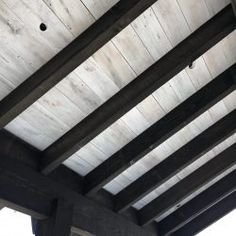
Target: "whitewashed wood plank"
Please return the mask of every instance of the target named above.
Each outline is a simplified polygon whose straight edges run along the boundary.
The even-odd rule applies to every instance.
[[[171,86],[170,83],[166,83],[159,89],[154,92],[153,95],[155,98],[159,103],[166,113],[167,113],[177,106],[180,102],[180,99],[179,99],[174,91]]]
[[[40,130],[48,136],[54,140],[62,135],[66,132],[67,128],[67,126],[63,123],[55,116],[38,103],[35,103],[31,106],[19,116],[25,120],[38,130]]]
[[[149,52],[156,62],[158,60],[169,51],[173,48],[172,47],[167,37],[158,21],[152,8],[148,8],[147,10],[131,23],[131,24],[133,28],[140,38],[145,46],[146,46]]]
[[[229,64],[230,65],[234,64],[236,61],[236,43],[235,45],[236,37],[236,30],[234,30],[224,41],[223,39],[223,44],[224,54]]]
[[[68,75],[65,79],[56,85],[56,88],[63,94],[69,98],[73,103],[77,105],[84,114],[89,114],[93,111],[99,106],[103,103],[103,100],[95,93],[90,89],[86,83],[85,83],[80,79],[78,77],[73,71],[72,73]]]
[[[45,95],[39,99],[38,103],[40,104],[54,115],[59,118],[59,119],[70,127],[74,126],[85,117],[85,114],[73,103],[67,97],[60,93],[60,91],[55,88],[53,88]]]
[[[122,55],[117,49],[111,41],[99,50],[92,56],[95,61],[99,64],[101,68],[113,81],[117,86],[117,87],[121,89],[136,77],[136,73],[133,70],[129,65]]]
[[[32,126],[26,121],[20,117],[16,117],[18,118],[15,118],[14,122],[9,123],[5,128],[10,132],[15,134],[15,135],[33,146],[34,146],[40,150],[44,150],[48,145],[49,144],[53,143],[54,140],[43,133],[38,131],[38,129]]]
[[[177,45],[180,42],[190,34],[189,29],[187,23],[184,19],[180,8],[176,0],[159,0],[152,7],[163,29],[173,46]],[[172,33],[175,32],[175,34]]]
[[[137,74],[141,73],[154,63],[154,59],[151,56],[134,30],[131,25],[129,25],[115,37],[112,40],[112,41],[128,62],[129,64],[134,70]]]
[[[94,0],[82,0],[82,1],[87,8],[96,19],[100,18],[105,12],[106,12],[120,0],[98,0],[100,1]]]
[[[30,60],[30,65],[36,70],[43,64],[47,61],[63,48],[70,42],[72,41],[73,37],[71,33],[67,29],[50,10],[43,1],[39,0],[33,1],[35,2],[22,0],[24,1],[9,0],[4,2],[17,17],[22,24],[25,31],[21,33],[19,28],[18,30],[17,39],[13,37],[14,43],[15,41],[14,48],[20,52],[22,57],[26,62]],[[39,25],[43,22],[47,25],[47,29],[44,33],[39,29]]]
[[[229,0],[205,0],[205,2],[208,8],[210,15],[214,15],[218,13],[221,10],[227,5],[230,4],[231,1]]]
[[[149,123],[152,124],[154,123],[163,117],[166,113],[154,97],[153,95],[150,95],[140,103],[137,106],[137,108]]]
[[[177,0],[184,15],[188,25],[192,32],[198,28],[211,18],[208,9],[204,0],[197,0],[199,1],[191,0]]]
[[[195,61],[194,62],[194,66],[191,70],[188,66],[186,69],[186,72],[189,76],[191,79],[193,85],[195,89],[199,90],[201,88],[211,81],[213,78],[211,74],[209,72],[208,67],[207,67],[205,62],[202,56]]]
[[[108,100],[109,98],[119,91],[118,87],[114,84],[112,80],[110,80],[108,76],[104,73],[96,62],[91,58],[87,60],[80,66],[74,71],[79,77],[80,78],[104,101]]]
[[[88,10],[80,0],[70,0],[69,2],[64,0],[59,1],[55,0],[44,0],[44,1],[47,5],[63,22],[66,26],[75,36],[79,35],[89,27],[95,20],[94,18]]]
[[[71,169],[82,176],[86,175],[88,172],[94,168],[94,166],[90,164],[90,163],[83,159],[79,158],[78,157],[75,153],[73,156],[72,156],[63,163],[64,164],[69,168]]]
[[[224,102],[228,110],[231,111],[234,109],[235,109],[236,94],[236,91],[234,91],[229,95],[231,96],[227,96],[224,100]]]
[[[107,155],[106,158],[107,158],[113,154],[122,147],[130,141],[135,136],[134,133],[130,132],[130,130],[124,128],[125,126],[122,121],[117,121],[104,131],[92,140],[91,143],[95,144],[96,146],[101,147],[101,150]],[[86,147],[87,146],[83,147],[86,148]]]
[[[121,118],[124,122],[124,123],[128,125],[133,132],[137,135],[138,135],[148,128],[150,125],[150,124],[139,111],[138,109],[134,108],[128,112]]]

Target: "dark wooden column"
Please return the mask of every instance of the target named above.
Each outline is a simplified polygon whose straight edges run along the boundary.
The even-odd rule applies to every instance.
[[[73,205],[70,203],[64,200],[59,199],[55,202],[55,206],[52,212],[52,214],[48,219],[42,220],[38,220],[32,219],[32,223],[33,233],[37,236],[69,236],[71,235],[71,231],[73,214]]]

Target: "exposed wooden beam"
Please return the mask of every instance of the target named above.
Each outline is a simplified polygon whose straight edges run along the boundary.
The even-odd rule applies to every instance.
[[[216,204],[197,217],[182,228],[176,232],[175,231],[174,236],[181,236],[194,235],[198,233],[226,215],[236,208],[236,192],[233,193]]]
[[[196,59],[235,29],[236,23],[231,5],[228,6],[177,46],[139,76],[92,113],[45,150],[42,160],[42,172],[47,174],[54,169],[67,158],[77,151],[105,129],[144,99],[182,70],[191,62]]]
[[[36,236],[69,236],[71,235],[71,231],[73,215],[73,205],[65,200],[59,199],[58,198],[55,208],[52,213],[52,214],[48,219],[42,220],[33,220],[33,231],[35,235]]]
[[[0,168],[0,198],[1,202],[3,202],[5,206],[30,215],[37,219],[44,219],[48,217],[51,213],[51,208],[53,201],[52,199],[47,197],[35,188],[29,189],[28,188],[22,189],[20,182],[19,177],[14,174],[15,173],[8,172],[6,168],[1,165]],[[2,163],[2,156],[0,160]]]
[[[236,109],[234,111],[207,129],[168,157],[163,161],[157,165],[147,172],[116,195],[115,200],[115,209],[120,212],[129,207],[136,202],[145,195],[149,193],[159,186],[172,177],[178,172],[188,165],[192,163],[208,151],[226,138],[230,135],[234,133],[236,129],[236,125],[235,121],[236,117]]]
[[[182,180],[165,192],[145,206],[139,211],[140,219],[140,224],[143,225],[147,224],[161,216],[166,212],[180,204],[184,199],[188,198],[191,194],[207,184],[226,171],[231,168],[236,164],[236,160],[235,156],[236,150],[236,143],[234,145],[218,155],[213,159]]]
[[[39,167],[40,153],[41,155],[40,151],[28,144],[9,132],[3,129],[1,130],[0,131],[0,156],[5,155],[12,158],[16,158],[17,156],[17,159],[22,161],[33,168],[38,169]]]
[[[88,195],[92,194],[102,188],[107,183],[117,176],[123,171],[148,153],[170,137],[197,117],[235,89],[236,81],[234,77],[236,73],[236,64],[235,64],[211,82],[170,112],[168,114],[130,142],[109,158],[85,177],[84,192]],[[144,185],[135,189],[129,189],[128,187],[117,196],[117,199],[124,200],[130,204],[139,197],[142,197],[146,192],[149,186],[148,185]]]
[[[83,33],[79,36],[47,63],[43,66],[0,102],[0,128],[2,128],[53,87],[66,76],[76,68],[110,40],[131,22],[155,2],[157,0],[129,0],[131,1],[121,0],[98,20]]]
[[[13,209],[15,205],[20,208],[19,210],[24,213],[30,214],[39,218],[46,216],[51,215],[53,204],[50,204],[52,202],[56,199],[63,199],[74,204],[74,211],[72,225],[77,228],[91,233],[97,235],[111,235],[118,236],[123,235],[138,236],[136,235],[145,236],[153,236],[157,234],[154,228],[144,228],[139,226],[125,217],[114,212],[104,207],[99,205],[62,184],[56,182],[48,177],[41,174],[35,170],[16,159],[10,158],[3,155],[0,158],[0,198],[6,198],[12,204]],[[3,185],[5,190],[1,190]],[[49,204],[49,206],[48,207],[44,204]],[[8,183],[8,185],[3,183]]]
[[[236,190],[236,171],[234,171],[228,175],[217,182],[212,186],[194,198],[164,219],[160,221],[158,225],[160,236],[166,236],[176,231],[192,220],[199,215]]]

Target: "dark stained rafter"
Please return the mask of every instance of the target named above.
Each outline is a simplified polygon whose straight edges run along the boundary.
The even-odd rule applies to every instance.
[[[116,35],[124,28],[143,12],[154,3],[157,1],[155,0],[129,0],[131,1],[121,0],[84,32],[73,41],[53,58],[25,81],[17,88],[0,102],[0,128],[2,128],[6,125],[23,111],[37,100],[87,59]]]
[[[198,190],[202,187],[206,185],[213,180],[223,173],[230,169],[236,165],[236,160],[235,156],[236,150],[236,143],[234,145],[221,153],[207,163],[185,178],[145,206],[139,211],[140,219],[140,224],[143,225],[147,224],[156,219],[172,208],[176,206],[181,203],[184,199],[188,198],[192,193]],[[233,182],[236,186],[236,177]]]
[[[164,219],[160,221],[158,225],[160,236],[165,236],[170,234],[176,231],[195,218],[202,213],[221,200],[236,190],[236,171],[233,171],[225,177],[220,180],[197,196],[184,205]]]
[[[92,194],[102,188],[107,183],[117,176],[123,171],[129,167],[171,136],[189,123],[235,89],[236,85],[236,81],[234,77],[236,73],[236,64],[235,64],[211,82],[189,98],[145,131],[110,157],[106,161],[96,168],[85,177],[85,188],[84,190],[85,194]],[[136,200],[144,195],[151,185],[138,185],[136,189],[130,189],[128,187],[118,195],[117,199],[125,199],[127,204],[131,204],[133,200]]]
[[[174,236],[181,236],[194,235],[198,233],[212,224],[232,211],[232,210],[236,209],[236,192],[235,192],[223,199],[219,202],[214,205],[203,213],[187,224],[182,228],[176,232],[175,231]]]
[[[43,154],[41,170],[44,174],[48,174],[67,158],[77,151],[114,122],[161,86],[186,67],[191,62],[196,59],[235,29],[236,23],[231,4],[228,6],[173,49],[157,62],[139,76],[92,113],[45,150]]]
[[[139,178],[128,186],[115,196],[115,210],[120,212],[126,209],[143,197],[172,177],[178,172],[188,165],[192,163],[208,151],[230,135],[234,133],[236,129],[236,110],[235,110],[213,125],[193,139],[188,143],[179,149]]]
[[[13,158],[17,158],[17,159],[22,161],[27,165],[37,170],[38,170],[39,166],[40,155],[40,151],[28,144],[6,130],[2,129],[1,131],[0,129],[0,157],[3,155]]]

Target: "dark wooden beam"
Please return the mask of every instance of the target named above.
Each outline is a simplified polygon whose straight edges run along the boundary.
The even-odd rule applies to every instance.
[[[91,233],[97,235],[112,235],[117,236],[124,235],[137,236],[135,235],[146,236],[153,236],[157,234],[156,228],[145,228],[139,226],[125,217],[110,210],[100,205],[63,185],[38,172],[20,161],[16,159],[10,158],[3,155],[0,158],[0,194],[1,198],[7,198],[13,209],[15,205],[19,207],[21,212],[29,214],[39,218],[50,216],[54,205],[53,202],[57,199],[62,199],[73,204],[74,210],[72,225],[77,228]],[[3,183],[9,183],[7,185]]]
[[[45,150],[43,159],[42,160],[42,172],[47,174],[54,169],[67,158],[77,151],[105,129],[148,96],[153,92],[164,84],[186,67],[191,62],[196,59],[214,45],[221,40],[235,29],[236,23],[231,5],[228,6],[177,46],[125,87],[92,113]]]
[[[233,146],[218,155],[213,159],[182,180],[165,192],[145,206],[139,211],[140,220],[140,224],[143,225],[147,224],[161,216],[166,212],[174,207],[179,206],[182,201],[187,198],[193,193],[199,189],[203,187],[223,173],[234,166],[236,163],[235,152],[236,154],[236,143]]]
[[[58,199],[55,207],[50,218],[43,220],[33,220],[33,233],[37,236],[69,236],[71,235],[71,231],[73,215],[73,205],[61,199]]]
[[[115,210],[120,212],[126,209],[143,197],[145,195],[149,193],[169,179],[188,165],[192,163],[212,148],[218,144],[226,138],[235,132],[236,126],[235,120],[236,118],[236,109],[234,111],[207,129],[168,157],[163,161],[157,165],[147,172],[116,195],[115,200],[116,203]]]
[[[35,148],[28,144],[9,132],[3,129],[1,130],[0,131],[0,156],[3,155],[13,158],[17,158],[17,159],[22,161],[26,164],[30,166],[35,169],[39,169],[39,163],[41,152]]]
[[[228,175],[220,180],[210,187],[194,198],[164,219],[160,221],[158,225],[160,236],[166,236],[176,231],[195,218],[224,198],[229,195],[236,190],[236,171],[233,171]]]
[[[53,87],[66,76],[81,64],[110,40],[144,11],[153,4],[157,0],[129,0],[131,1],[121,0],[98,20],[83,33],[79,36],[47,63],[41,67],[38,71],[31,76],[5,98],[0,103],[0,128],[2,128]]]
[[[140,159],[167,139],[176,132],[178,131],[189,123],[235,89],[236,84],[236,80],[234,77],[236,73],[236,64],[235,64],[211,82],[170,112],[168,114],[130,142],[109,158],[85,177],[84,192],[88,195],[92,194],[103,187],[107,183],[117,176],[131,165]],[[129,204],[141,197],[147,192],[148,185],[145,185],[140,188],[134,189],[125,188],[117,197],[117,199],[125,199],[126,203]]]
[[[175,236],[191,236],[196,234],[208,227],[229,213],[236,208],[236,192],[234,192],[210,208],[190,222],[182,228],[173,234]]]
[[[21,180],[17,179],[20,178],[13,173],[8,172],[6,168],[1,165],[2,163],[0,165],[0,200],[5,206],[30,215],[37,219],[44,219],[48,217],[51,213],[51,208],[53,201],[52,199],[46,196],[39,191],[35,188],[29,189],[28,188],[22,189]],[[1,155],[0,162],[4,161],[3,160]]]

